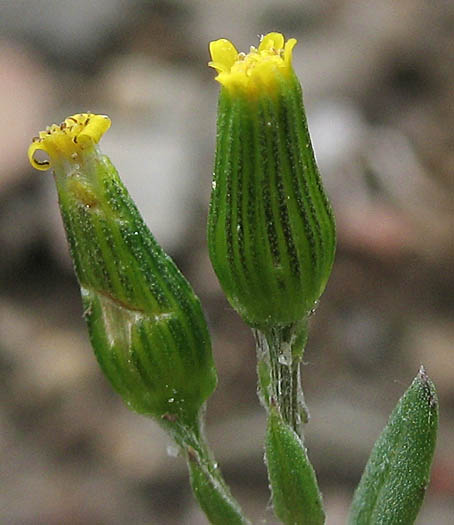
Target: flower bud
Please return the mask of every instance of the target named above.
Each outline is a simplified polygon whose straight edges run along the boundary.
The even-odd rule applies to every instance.
[[[291,39],[284,43],[284,37],[278,33],[270,33],[263,37],[258,48],[251,47],[250,54],[239,53],[230,41],[222,39],[210,43],[212,61],[208,64],[218,71],[216,79],[221,85],[218,110],[216,155],[208,225],[208,242],[211,261],[223,289],[232,305],[251,326],[262,329],[293,324],[307,317],[324,290],[331,271],[335,250],[335,225],[332,211],[322,186],[307,127],[300,84],[292,68],[292,52],[297,40]]]
[[[110,126],[110,119],[104,115],[80,114],[67,118],[60,126],[54,125],[39,134],[29,148],[29,160],[36,169],[54,169],[60,209],[81,291],[90,338],[101,368],[128,405],[138,412],[165,419],[193,419],[216,385],[216,376],[207,327],[199,301],[187,281],[154,239],[108,157],[101,153],[97,144],[103,134]],[[49,157],[44,161],[37,158],[43,153]]]

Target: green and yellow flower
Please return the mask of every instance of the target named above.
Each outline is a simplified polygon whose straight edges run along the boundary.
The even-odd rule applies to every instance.
[[[111,123],[107,116],[84,113],[69,117],[60,125],[53,125],[40,132],[30,146],[28,153],[32,166],[40,170],[54,169],[59,202],[74,265],[81,289],[85,317],[96,356],[104,372],[126,403],[139,412],[153,416],[162,421],[194,421],[201,406],[213,391],[216,379],[209,334],[200,303],[189,284],[170,258],[155,241],[109,158],[101,153],[98,142]]]
[[[230,41],[222,39],[210,43],[211,65],[217,72],[216,80],[221,84],[218,110],[216,155],[208,227],[208,243],[212,264],[223,289],[232,305],[251,326],[260,329],[289,326],[306,319],[323,292],[330,274],[335,252],[335,224],[330,205],[324,191],[316,163],[307,126],[300,85],[292,66],[292,52],[297,40],[291,39],[286,42],[280,33],[270,33],[262,38],[258,48],[252,47],[248,54],[239,53]]]
[[[291,39],[284,43],[284,36],[279,33],[270,33],[262,38],[258,48],[252,46],[248,54],[238,52],[233,44],[224,38],[210,43],[210,52],[212,59],[208,64],[218,72],[216,80],[223,86],[231,91],[240,90],[251,96],[258,96],[261,91],[277,92],[279,76],[288,77],[293,73],[292,64],[292,51],[297,42],[296,39]]]

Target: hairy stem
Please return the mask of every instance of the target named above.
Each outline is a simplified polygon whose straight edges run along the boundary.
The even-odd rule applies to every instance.
[[[231,494],[230,490],[224,479],[205,438],[200,417],[196,417],[193,421],[187,422],[163,420],[163,425],[170,433],[180,448],[187,462],[190,475],[191,486],[195,497],[212,525],[247,525],[251,523],[243,516],[240,506]]]
[[[301,386],[300,367],[306,340],[307,328],[305,324],[294,325],[272,329],[266,332],[254,329],[254,334],[257,348],[259,396],[268,412],[271,405],[277,406],[284,421],[300,436],[302,435],[302,424],[307,422],[309,418],[308,410],[304,401],[303,391]]]
[[[268,414],[267,430],[265,442],[265,455],[275,515],[286,525],[322,525],[325,521],[321,494],[319,490],[316,476],[303,443],[303,432],[302,425],[308,421],[308,412],[304,400],[300,375],[300,366],[307,337],[307,325],[306,321],[285,327],[276,327],[263,332],[258,330],[254,332],[257,347],[259,396]]]

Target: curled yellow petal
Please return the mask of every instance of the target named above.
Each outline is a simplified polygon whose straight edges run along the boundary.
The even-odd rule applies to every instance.
[[[54,124],[41,131],[38,136],[34,138],[28,150],[28,157],[30,162],[33,167],[39,170],[46,170],[52,167],[52,163],[59,158],[70,160],[75,159],[83,151],[88,149],[98,143],[102,136],[109,128],[111,124],[109,117],[102,115],[97,115],[89,113],[84,113],[71,116],[65,119],[60,125]],[[40,160],[39,154],[47,156],[44,160]]]
[[[212,60],[209,65],[217,70],[216,80],[224,86],[231,90],[240,89],[253,96],[263,90],[273,91],[276,87],[279,75],[289,75],[292,71],[292,51],[297,42],[293,37],[286,42],[282,33],[272,32],[262,37],[258,48],[251,47],[248,54],[238,52],[234,45],[229,40],[220,39],[210,43],[210,52]]]
[[[212,61],[208,64],[219,72],[229,72],[234,64],[238,57],[238,52],[233,44],[229,40],[225,39],[219,39],[210,43],[209,48]]]
[[[284,50],[284,60],[287,66],[287,67],[291,67],[293,49],[297,43],[297,41],[295,38],[291,38],[285,43]]]
[[[278,50],[284,48],[284,37],[281,33],[272,32],[262,37],[260,44],[257,51],[269,51],[273,49],[277,49]]]

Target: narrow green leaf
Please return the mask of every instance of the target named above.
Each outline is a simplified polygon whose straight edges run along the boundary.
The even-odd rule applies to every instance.
[[[265,445],[266,451],[266,459],[275,514],[285,525],[322,525],[325,520],[321,497],[314,470],[308,458],[306,450],[301,440],[294,430],[283,421],[276,408],[272,407],[270,411]]]
[[[349,525],[409,525],[414,522],[421,506],[430,477],[430,469],[435,445],[438,426],[438,401],[435,387],[421,366],[420,371],[393,411],[387,424],[374,446],[359,485],[355,493],[349,517]]]

